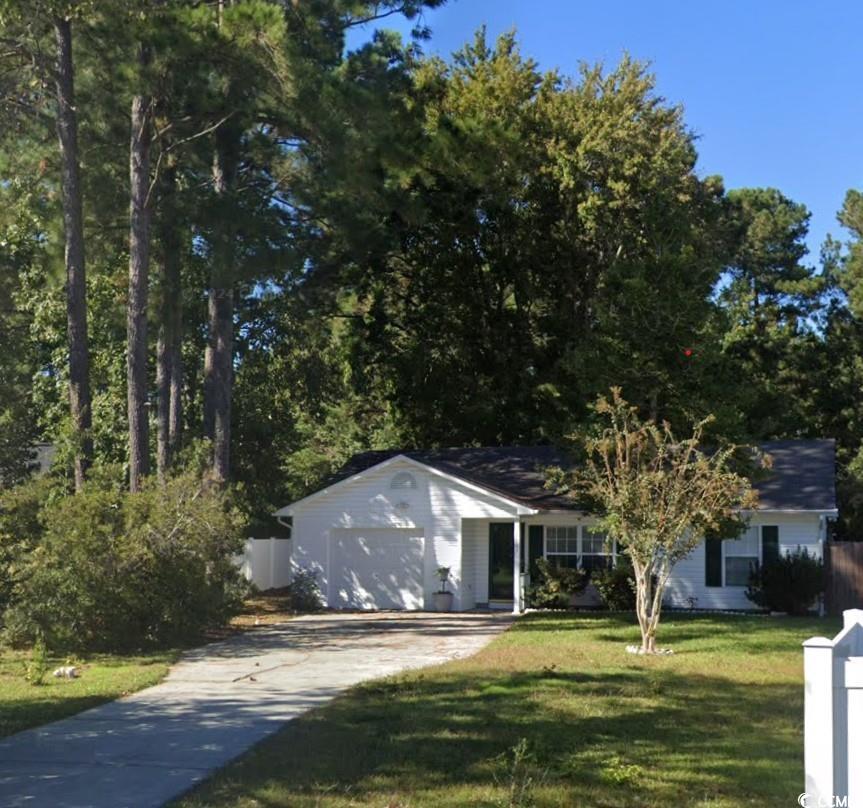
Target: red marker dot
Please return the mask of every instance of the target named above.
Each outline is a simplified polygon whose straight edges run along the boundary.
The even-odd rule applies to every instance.
[[[686,357],[691,357],[694,351],[690,348],[686,348],[682,351]]]

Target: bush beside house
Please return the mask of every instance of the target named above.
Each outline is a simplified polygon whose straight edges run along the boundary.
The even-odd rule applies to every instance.
[[[246,587],[233,560],[243,547],[244,519],[233,504],[231,494],[207,483],[197,471],[186,471],[159,485],[155,483],[132,495],[114,483],[92,479],[84,491],[71,498],[47,480],[37,480],[4,495],[0,512],[0,608],[4,639],[17,646],[41,640],[52,650],[125,650],[180,643],[196,637],[208,626],[223,623],[240,608]]]
[[[587,584],[588,580],[585,572],[581,569],[556,566],[544,558],[537,558],[536,563],[538,582],[528,590],[527,597],[528,605],[535,608],[558,609],[565,609],[571,606],[572,597],[583,591]]]
[[[636,604],[636,585],[631,563],[622,555],[613,567],[608,569],[594,572],[591,579],[605,607],[612,611],[634,611]]]
[[[754,568],[750,574],[747,596],[757,606],[771,611],[782,612],[794,615],[805,615],[814,607],[819,596],[823,594],[825,587],[824,565],[823,561],[811,555],[804,549],[787,555],[781,555],[770,561]]]

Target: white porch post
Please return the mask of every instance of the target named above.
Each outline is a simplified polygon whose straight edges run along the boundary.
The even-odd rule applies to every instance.
[[[521,544],[520,521],[516,519],[513,523],[514,560],[513,565],[513,613],[518,614],[522,612],[521,571]]]

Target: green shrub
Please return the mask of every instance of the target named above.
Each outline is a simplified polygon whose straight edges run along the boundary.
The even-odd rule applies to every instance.
[[[11,603],[16,585],[23,571],[23,562],[40,541],[44,530],[40,517],[43,509],[55,493],[56,483],[48,477],[42,477],[0,492],[0,625],[2,625],[2,615]]]
[[[50,660],[47,649],[44,643],[41,639],[37,639],[32,648],[30,658],[25,666],[24,679],[33,686],[40,686],[44,684],[44,680],[50,668]]]
[[[81,493],[48,500],[28,529],[40,535],[19,538],[14,549],[4,622],[5,637],[15,644],[31,643],[40,636],[52,650],[73,649],[121,650],[182,642],[199,635],[205,627],[222,623],[239,608],[245,588],[233,559],[243,549],[243,521],[227,493],[206,483],[197,472],[180,473],[163,486],[153,482],[140,493],[128,494],[107,483],[91,481]],[[6,512],[6,526],[25,530],[23,514]]]
[[[625,556],[620,556],[616,564],[612,568],[593,572],[591,579],[607,609],[617,611],[634,611],[636,604],[636,586],[631,563]]]
[[[780,556],[776,559],[753,570],[750,576],[746,595],[754,604],[771,611],[785,612],[794,615],[806,614],[813,606],[817,598],[824,590],[824,566],[822,561],[809,555],[804,549],[794,553]]]
[[[588,579],[584,571],[576,568],[560,567],[552,564],[545,558],[537,558],[536,563],[540,580],[528,589],[527,596],[528,605],[535,608],[564,609],[570,606],[572,596],[583,591],[587,583]]]
[[[287,608],[292,612],[303,613],[317,612],[321,610],[324,602],[315,571],[308,569],[299,569],[294,572],[291,582],[278,593],[285,598]]]

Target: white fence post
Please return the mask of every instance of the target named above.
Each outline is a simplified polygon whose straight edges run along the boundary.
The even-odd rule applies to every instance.
[[[854,808],[863,807],[863,657],[855,657],[845,661],[844,668],[847,705],[847,777],[848,804]]]
[[[834,750],[832,740],[834,736],[833,707],[833,642],[825,637],[815,637],[804,642],[804,671],[805,681],[804,714],[805,725],[804,736],[805,793],[810,795],[817,806],[827,794],[828,803],[834,793]]]
[[[863,610],[845,610],[843,630],[832,640],[819,636],[804,642],[805,704],[805,744],[804,751],[805,773],[805,792],[808,796],[807,805],[820,806],[842,805],[851,808],[863,808]]]

